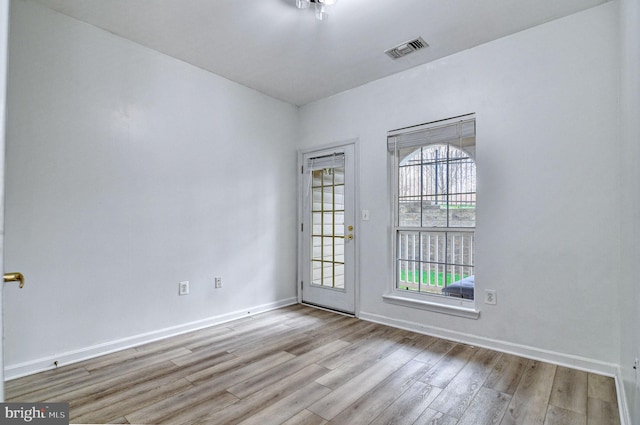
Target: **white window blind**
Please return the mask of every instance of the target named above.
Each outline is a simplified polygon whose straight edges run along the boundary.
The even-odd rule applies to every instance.
[[[458,146],[468,152],[475,157],[475,116],[471,114],[439,122],[421,125],[414,128],[397,130],[388,133],[388,140],[387,147],[389,152],[393,152],[410,148],[415,148],[426,145],[433,144],[442,144],[449,143]]]
[[[306,165],[306,170],[311,171],[333,168],[340,168],[345,166],[345,156],[343,152],[338,152],[331,154],[313,158],[309,158]]]

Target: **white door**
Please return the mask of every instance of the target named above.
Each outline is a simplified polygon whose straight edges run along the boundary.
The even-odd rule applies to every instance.
[[[307,152],[302,155],[301,210],[300,266],[301,294],[300,298],[302,302],[354,314],[356,293],[355,282],[356,236],[357,232],[355,220],[355,151],[353,143],[319,151]]]
[[[4,176],[4,168],[5,164],[4,157],[5,148],[6,96],[7,74],[7,56],[9,6],[9,0],[4,0],[0,2],[0,153],[0,176]],[[4,348],[3,327],[3,304],[4,282],[0,288],[0,402],[4,402],[4,373],[3,352]],[[2,178],[0,189],[0,270],[4,270],[3,260],[4,254],[4,182]]]

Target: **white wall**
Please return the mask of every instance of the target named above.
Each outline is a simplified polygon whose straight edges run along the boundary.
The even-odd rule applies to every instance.
[[[617,7],[611,3],[558,20],[301,107],[301,141],[304,148],[357,137],[360,141],[360,207],[371,211],[370,221],[360,223],[359,239],[360,255],[361,316],[368,318],[452,336],[587,367],[610,370],[619,358],[618,284],[620,279],[619,242],[619,136]],[[495,307],[477,303],[482,311],[478,321],[384,303],[382,296],[391,286],[390,213],[386,142],[386,131],[472,112],[477,114],[478,203],[476,292],[481,296],[485,288],[497,289],[498,303]]]
[[[635,388],[635,372],[633,368],[634,358],[640,358],[640,291],[636,277],[640,250],[638,244],[640,240],[640,194],[637,189],[640,178],[639,162],[640,154],[640,83],[640,3],[636,0],[620,0],[621,60],[622,138],[625,153],[623,160],[621,210],[622,246],[621,307],[621,355],[620,364],[625,385],[624,389],[632,423],[640,423],[640,394]]]
[[[297,108],[24,0],[12,1],[9,74],[6,218],[6,269],[24,272],[28,282],[23,290],[7,286],[5,307],[5,354],[9,377],[52,365],[55,359],[70,360],[147,339],[189,328],[190,323],[202,324],[294,301],[295,293],[296,148]],[[178,281],[190,280],[191,295],[178,297]],[[222,276],[224,288],[214,290],[213,277]]]

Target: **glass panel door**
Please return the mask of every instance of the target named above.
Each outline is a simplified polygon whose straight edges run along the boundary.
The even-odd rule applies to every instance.
[[[355,312],[355,254],[354,193],[353,144],[328,150],[317,151],[303,155],[302,203],[301,272],[302,292],[301,301],[350,313]]]

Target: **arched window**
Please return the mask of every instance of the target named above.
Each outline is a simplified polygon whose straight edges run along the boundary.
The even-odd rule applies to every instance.
[[[399,224],[403,226],[424,227],[475,227],[476,181],[476,168],[475,161],[468,152],[449,144],[434,144],[420,147],[402,159],[398,167],[398,180]]]
[[[394,221],[396,291],[454,296],[467,299],[474,299],[474,243],[476,210],[475,120],[467,119],[444,125],[439,125],[390,137],[389,149],[394,155],[395,192]]]

